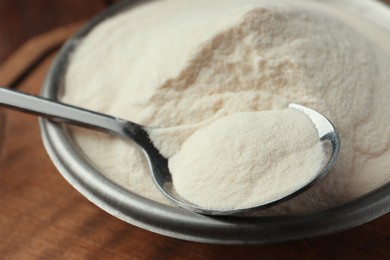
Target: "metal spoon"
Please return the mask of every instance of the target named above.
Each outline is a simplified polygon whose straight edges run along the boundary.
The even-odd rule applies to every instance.
[[[320,139],[328,150],[329,159],[321,171],[319,172],[314,180],[303,187],[287,196],[265,204],[252,207],[228,210],[219,210],[203,208],[184,199],[176,193],[172,183],[172,178],[168,168],[168,160],[160,154],[159,150],[155,147],[150,139],[147,128],[138,124],[103,114],[39,97],[0,87],[0,104],[30,113],[36,114],[57,122],[77,125],[98,130],[119,136],[126,139],[130,139],[137,143],[143,150],[148,161],[155,183],[166,196],[175,202],[181,207],[191,210],[198,213],[209,215],[239,215],[259,210],[289,199],[299,194],[311,186],[315,182],[327,174],[334,164],[337,158],[340,147],[340,140],[337,132],[332,123],[319,113],[306,107],[296,104],[290,104],[289,107],[305,113],[311,119],[317,130]]]

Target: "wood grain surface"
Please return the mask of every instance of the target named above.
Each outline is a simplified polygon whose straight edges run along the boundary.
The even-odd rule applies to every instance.
[[[91,203],[70,186],[57,171],[48,157],[43,147],[36,117],[11,110],[0,109],[6,116],[6,125],[2,132],[4,136],[1,146],[0,165],[0,259],[390,259],[390,214],[386,215],[359,227],[336,234],[323,237],[273,245],[253,246],[230,246],[212,245],[183,241],[155,234],[130,225],[106,213]],[[69,23],[85,19],[105,7],[100,1],[86,1],[88,5],[71,0],[46,1],[42,0],[24,1],[0,1],[0,59],[12,60],[17,63],[27,55],[21,55],[9,46],[19,46],[30,37]],[[42,22],[45,18],[35,14],[33,20],[25,19],[31,23],[35,19],[40,20],[34,28],[35,32],[27,31],[28,23],[2,17],[5,12],[15,13],[19,17],[18,11],[27,7],[21,5],[30,2],[29,8],[37,10],[47,10],[47,2],[54,13],[64,11],[66,6],[70,11],[77,10],[72,14],[61,14],[56,19],[53,15],[46,23]],[[46,73],[55,54],[53,53],[41,61],[34,70],[29,71],[24,80],[17,84],[18,89],[31,93],[38,94]],[[25,35],[15,33],[14,38],[4,38],[4,31],[11,27],[24,29]],[[0,69],[0,85],[11,78],[2,75]],[[78,26],[72,27],[60,27],[69,33]],[[3,63],[1,68],[9,68],[9,63]],[[44,44],[55,43],[46,39]],[[48,2],[57,2],[58,7]]]

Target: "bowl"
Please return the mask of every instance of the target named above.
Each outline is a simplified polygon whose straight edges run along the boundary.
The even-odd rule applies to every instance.
[[[336,207],[320,211],[295,215],[252,217],[248,218],[228,217],[213,217],[196,214],[183,209],[159,203],[140,196],[125,189],[106,178],[90,163],[79,150],[68,133],[65,126],[47,120],[41,119],[40,124],[43,141],[48,154],[62,176],[77,190],[89,200],[102,209],[122,220],[138,227],[167,236],[193,241],[223,244],[260,244],[293,240],[318,236],[337,232],[357,226],[370,221],[383,215],[390,211],[390,182],[383,186],[355,200]],[[46,78],[42,91],[42,95],[48,98],[55,99],[60,95],[64,85],[64,75],[72,52],[77,46],[81,39],[91,31],[97,24],[114,15],[130,8],[135,8],[146,1],[123,1],[106,10],[94,18],[64,45],[55,60]],[[364,12],[364,16],[372,20],[379,26],[385,26],[390,20],[390,10],[384,5],[375,1],[328,1],[335,2],[339,6],[352,9],[357,12]]]

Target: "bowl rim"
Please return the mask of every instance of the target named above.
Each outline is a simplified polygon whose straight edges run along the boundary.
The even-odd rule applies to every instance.
[[[226,217],[213,217],[196,214],[183,209],[159,203],[140,196],[119,186],[101,174],[83,157],[82,153],[73,142],[64,125],[40,118],[40,123],[42,139],[47,153],[62,176],[78,191],[94,204],[114,216],[128,223],[156,233],[185,240],[209,243],[224,244],[262,244],[288,241],[318,236],[342,231],[363,224],[383,215],[390,211],[390,182],[377,189],[355,200],[336,207],[325,210],[297,215],[252,217],[248,218]],[[57,99],[63,88],[64,74],[72,52],[77,46],[81,39],[86,35],[98,24],[104,20],[123,11],[151,1],[129,0],[117,3],[96,16],[91,20],[64,45],[55,59],[46,77],[42,90],[41,95],[51,99]]]

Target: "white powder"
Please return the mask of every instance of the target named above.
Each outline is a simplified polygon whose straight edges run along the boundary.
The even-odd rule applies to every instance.
[[[169,168],[172,175],[174,187],[182,197],[200,206],[211,209],[232,209],[243,208],[266,204],[286,196],[301,188],[313,180],[320,171],[325,157],[317,131],[309,118],[304,113],[291,109],[257,112],[241,112],[224,117],[197,131],[184,142],[181,149],[169,160]]]
[[[283,109],[291,102],[299,103],[316,110],[330,118],[338,128],[342,141],[340,156],[334,168],[323,180],[301,195],[287,202],[267,210],[268,214],[296,212],[321,209],[349,201],[387,183],[390,178],[390,137],[389,133],[390,89],[390,54],[374,42],[368,39],[352,25],[353,18],[346,13],[340,14],[326,5],[316,1],[208,0],[187,1],[165,0],[145,4],[115,16],[96,27],[81,43],[75,52],[67,72],[65,81],[66,87],[63,101],[134,121],[144,125],[167,129],[153,133],[154,142],[166,157],[174,157],[184,143],[194,141],[190,136],[220,118],[240,112],[244,112]],[[145,160],[139,148],[132,143],[91,131],[75,129],[74,138],[88,157],[102,173],[117,183],[140,195],[165,203],[170,203],[155,187]]]

